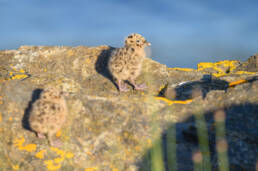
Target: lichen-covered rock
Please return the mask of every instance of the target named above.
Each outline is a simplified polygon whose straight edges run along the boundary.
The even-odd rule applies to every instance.
[[[257,116],[253,112],[257,112],[258,95],[257,72],[250,73],[246,72],[240,73],[234,69],[242,62],[223,61],[217,64],[202,65],[201,69],[173,69],[147,58],[144,61],[143,70],[136,82],[144,82],[149,88],[144,91],[136,91],[132,89],[126,93],[119,93],[106,67],[109,56],[114,48],[108,46],[90,47],[60,47],[38,46],[23,46],[16,50],[8,50],[0,51],[0,169],[5,170],[43,170],[101,170],[105,171],[126,170],[149,170],[152,165],[148,156],[153,150],[157,141],[164,140],[171,135],[170,131],[174,124],[180,125],[176,131],[177,149],[180,153],[176,161],[179,169],[189,170],[193,167],[191,154],[188,149],[194,150],[198,149],[196,133],[188,131],[189,127],[202,131],[205,127],[199,127],[192,122],[192,118],[198,113],[211,117],[217,109],[225,109],[227,117],[227,142],[233,147],[230,147],[229,166],[251,169],[256,165],[253,160],[257,155],[258,145],[256,141],[257,131]],[[61,130],[55,135],[62,140],[63,144],[60,148],[50,147],[46,140],[37,138],[34,133],[29,130],[28,121],[31,106],[39,96],[40,90],[50,86],[55,87],[69,93],[67,100],[69,112],[67,121]],[[209,121],[207,127],[211,128],[208,139],[214,148],[215,140],[214,121]],[[170,168],[169,159],[166,155],[171,150],[173,155],[173,148],[163,148],[164,168]],[[217,155],[212,153],[212,164],[214,168],[218,167]],[[249,113],[243,122],[250,124],[243,124],[241,118],[245,116],[245,109]],[[170,90],[176,91],[175,98],[170,97]],[[193,94],[195,89],[200,90],[201,94]],[[210,73],[210,69],[216,71]],[[234,113],[235,109],[241,109]],[[250,155],[246,157],[242,153]]]
[[[238,68],[237,66],[237,70],[243,71],[254,72],[258,72],[258,54],[256,54],[254,55],[250,57],[249,57],[247,61],[242,63]]]

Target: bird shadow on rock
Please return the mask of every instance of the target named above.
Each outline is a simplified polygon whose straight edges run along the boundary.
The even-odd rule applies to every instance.
[[[117,89],[118,87],[113,78],[111,73],[110,72],[108,68],[108,62],[110,58],[112,51],[116,48],[110,47],[109,48],[101,51],[100,55],[99,55],[95,64],[95,68],[97,72],[111,81],[116,87]]]
[[[247,82],[252,83],[258,80],[258,76],[255,76],[247,78]]]
[[[24,115],[22,121],[22,125],[24,129],[31,131],[31,129],[29,121],[30,114],[32,107],[33,103],[37,100],[38,100],[43,90],[44,89],[35,89],[32,94],[31,99],[31,100],[28,104],[27,108],[25,110]]]
[[[225,149],[224,154],[226,154],[228,161],[229,170],[236,171],[244,170],[255,171],[256,169],[256,163],[258,150],[258,105],[250,103],[244,103],[240,104],[234,104],[224,108],[219,108],[215,110],[202,113],[199,113],[204,116],[202,120],[194,113],[184,121],[172,124],[165,130],[157,141],[161,143],[161,160],[159,168],[165,168],[162,170],[182,170],[187,171],[198,170],[196,163],[198,160],[197,152],[208,148],[209,156],[205,155],[202,153],[199,161],[202,169],[207,167],[205,160],[210,159],[210,166],[213,167],[207,170],[219,170],[218,165],[219,165],[218,158],[219,154],[217,149]],[[153,160],[157,162],[157,153],[153,153],[155,150],[155,144],[152,148],[148,149],[142,157],[142,159],[138,164],[139,170],[142,171],[152,170]],[[221,125],[225,125],[224,137],[226,141],[226,145],[222,143],[218,143],[221,137],[216,136],[220,134],[215,130],[221,130]],[[206,130],[206,136],[204,136],[205,132],[202,130]],[[203,144],[205,140],[208,145]]]
[[[193,81],[185,82],[181,83],[175,87],[171,87],[167,86],[163,89],[160,91],[159,96],[164,96],[170,99],[177,100],[186,100],[191,99],[198,96],[202,96],[203,100],[209,92],[213,90],[222,90],[226,92],[229,87],[229,82],[215,78],[211,78],[213,77],[210,75],[204,75],[202,79],[198,81]]]
[[[159,96],[174,100],[185,100],[192,99],[201,95],[204,100],[210,91],[219,90],[223,91],[227,93],[228,88],[233,87],[235,86],[230,86],[230,83],[224,80],[218,79],[219,78],[214,78],[213,79],[211,75],[204,75],[202,79],[197,81],[193,81],[185,82],[181,83],[175,87],[169,87],[168,85],[161,90],[159,94]],[[258,80],[258,76],[253,76],[246,79],[244,83],[251,83]]]

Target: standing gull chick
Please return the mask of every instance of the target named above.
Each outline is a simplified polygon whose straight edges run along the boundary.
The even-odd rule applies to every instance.
[[[30,126],[32,130],[33,131],[34,131],[39,138],[45,138],[45,134],[47,136],[48,142],[49,142],[51,146],[60,146],[62,142],[58,141],[53,141],[54,136],[57,131],[59,131],[65,122],[67,113],[68,113],[67,108],[66,102],[64,97],[65,95],[64,93],[52,88],[44,89],[39,98],[34,104],[33,102],[32,108],[29,119]]]
[[[144,57],[146,57],[146,53],[145,53],[144,49],[146,46],[150,46],[151,44],[145,40],[145,39],[142,35],[134,33],[134,34],[129,35],[125,40],[125,45],[124,47],[115,49],[112,53],[110,57],[110,59],[108,63],[108,67],[111,74],[116,80],[117,78],[117,84],[120,92],[121,91],[128,91],[126,85],[122,82],[127,80],[128,81],[133,85],[135,90],[141,90],[147,88],[145,84],[141,84],[137,85],[134,80],[139,76],[141,72],[142,64]]]

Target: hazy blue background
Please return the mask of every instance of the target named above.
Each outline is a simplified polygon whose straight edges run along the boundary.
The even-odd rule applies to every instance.
[[[126,0],[45,0],[0,0],[0,49],[12,49],[17,48],[22,45],[63,45],[76,46],[80,45],[91,46],[96,46],[104,44],[117,47],[123,46],[124,37],[131,33],[136,32],[144,35],[152,44],[152,51],[151,58],[171,67],[195,67],[198,62],[205,61],[215,61],[225,59],[238,59],[245,60],[251,55],[258,52],[258,0],[176,0]]]

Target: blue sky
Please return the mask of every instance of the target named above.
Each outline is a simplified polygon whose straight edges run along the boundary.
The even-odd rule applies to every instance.
[[[171,67],[196,67],[197,62],[212,62],[220,60],[229,59],[245,60],[251,55],[258,53],[258,0],[218,0],[214,1],[206,0],[182,0],[178,1],[172,0],[130,0],[126,1],[118,0],[76,0],[72,1],[62,0],[0,0],[0,49],[15,49],[22,45],[59,45],[76,46],[80,45],[89,46],[96,46],[105,44],[116,47],[123,46],[124,37],[131,33],[137,32],[145,36],[147,40],[152,43],[151,52],[151,58]]]

